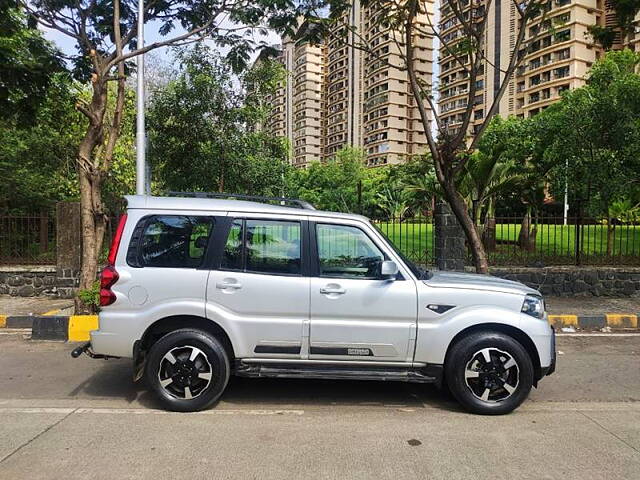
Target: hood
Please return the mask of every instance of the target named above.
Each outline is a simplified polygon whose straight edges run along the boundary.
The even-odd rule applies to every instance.
[[[479,274],[435,271],[429,279],[423,281],[427,286],[438,288],[449,288],[479,290],[496,292],[500,292],[523,295],[530,294],[541,295],[538,291],[519,282],[504,279],[488,275]]]

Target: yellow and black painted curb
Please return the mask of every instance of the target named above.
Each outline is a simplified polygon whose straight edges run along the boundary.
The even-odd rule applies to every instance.
[[[90,339],[89,332],[98,329],[98,315],[76,315],[66,316],[50,314],[48,315],[36,315],[14,316],[0,315],[0,328],[32,328],[32,339],[41,340],[86,341]],[[549,314],[548,319],[549,323],[557,329],[571,327],[577,330],[596,330],[608,327],[612,329],[639,329],[638,314],[628,314],[614,313],[601,315]]]
[[[31,338],[37,340],[85,341],[89,340],[89,332],[98,329],[98,315],[73,315],[69,316],[57,315],[32,315],[14,316],[0,315],[0,328],[31,328]]]
[[[552,315],[548,315],[548,320],[550,324],[556,328],[566,328],[571,327],[582,330],[594,330],[606,327],[613,329],[638,329],[638,314],[610,313],[611,314],[589,315],[574,315],[570,314]]]

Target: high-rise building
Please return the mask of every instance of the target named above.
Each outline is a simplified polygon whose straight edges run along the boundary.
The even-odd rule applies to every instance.
[[[542,12],[531,22],[527,23],[522,52],[523,60],[508,83],[504,94],[499,103],[497,113],[503,116],[514,115],[525,117],[534,115],[558,100],[563,90],[576,88],[585,84],[588,71],[592,65],[604,52],[602,47],[595,43],[588,30],[591,25],[612,26],[615,16],[607,0],[550,0],[545,5]],[[476,80],[476,89],[471,123],[469,128],[470,134],[480,126],[492,104],[504,79],[506,69],[514,48],[518,31],[518,13],[515,2],[508,0],[492,0],[489,7],[484,40],[484,57],[480,74]],[[463,29],[447,0],[441,6],[440,31],[448,45],[440,45],[440,86],[439,109],[445,125],[452,131],[461,125],[468,100],[469,80],[463,68],[455,58],[455,42],[463,37]],[[463,6],[463,13],[467,19],[482,18],[486,3],[482,0],[468,0],[456,3]],[[617,36],[613,49],[638,44],[637,35]]]
[[[412,94],[400,50],[404,40],[386,29],[380,29],[376,12],[364,8],[355,0],[351,8],[335,26],[322,45],[311,45],[284,38],[279,58],[289,73],[287,82],[282,84],[272,99],[275,111],[271,120],[265,127],[275,134],[289,137],[293,147],[292,165],[304,167],[314,160],[326,161],[334,157],[342,147],[351,146],[363,148],[367,165],[376,166],[401,162],[410,156],[422,153],[426,150],[426,139],[416,103]],[[421,81],[430,84],[432,80],[433,60],[432,37],[422,31],[416,33],[416,42],[414,67]],[[427,3],[432,13],[434,4]],[[363,44],[370,48],[366,53]]]

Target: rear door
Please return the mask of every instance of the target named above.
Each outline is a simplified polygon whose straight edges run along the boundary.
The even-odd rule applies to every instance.
[[[309,322],[309,279],[305,253],[307,249],[306,221],[284,217],[229,213],[224,240],[216,268],[210,272],[207,284],[207,316],[227,326],[233,333],[237,358],[260,357],[289,358],[300,358],[303,326]]]

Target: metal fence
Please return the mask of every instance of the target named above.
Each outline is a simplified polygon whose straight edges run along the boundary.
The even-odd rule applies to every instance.
[[[55,218],[46,213],[31,215],[0,216],[0,264],[56,264],[56,245]]]
[[[604,220],[568,217],[565,225],[563,217],[543,216],[531,219],[528,229],[529,234],[527,239],[527,226],[522,224],[524,219],[520,217],[497,217],[487,222],[481,229],[490,264],[499,265],[640,265],[640,222],[624,222],[614,221],[610,225]]]
[[[528,226],[529,236],[525,235],[527,231],[523,216],[492,218],[479,228],[491,265],[498,266],[600,265],[640,265],[640,222],[616,223],[610,226],[605,222],[594,219],[568,218],[566,226],[562,217],[543,216],[531,219]],[[402,253],[416,263],[424,265],[433,265],[435,261],[435,231],[431,217],[417,217],[406,219],[393,218],[375,221],[376,226],[389,238]],[[467,264],[472,265],[470,252],[468,252]]]
[[[376,220],[373,222],[380,231],[408,258],[415,263],[422,265],[435,265],[435,233],[432,218],[428,217],[414,217],[407,219],[392,218],[385,220]]]
[[[498,266],[603,265],[640,265],[640,222],[617,222],[613,225],[594,219],[568,218],[565,226],[562,217],[545,216],[530,220],[528,240],[525,235],[527,228],[523,228],[523,216],[517,217],[496,217],[479,228],[491,265]],[[56,256],[55,216],[44,213],[37,215],[0,216],[0,264],[55,264]],[[414,217],[399,219],[374,220],[374,224],[386,235],[403,254],[415,263],[429,266],[435,264],[435,229],[431,217]],[[108,221],[103,245],[106,252],[119,219],[115,216]],[[471,264],[470,253],[467,262]]]

